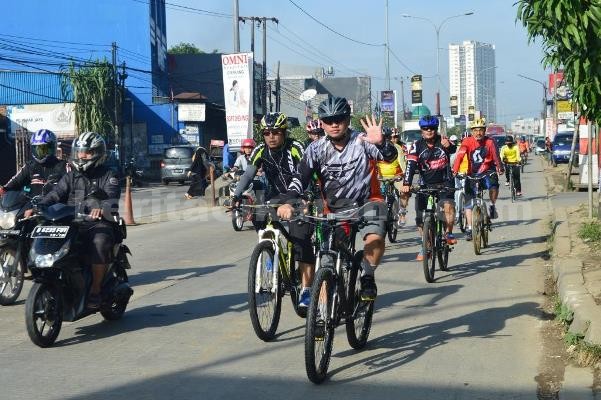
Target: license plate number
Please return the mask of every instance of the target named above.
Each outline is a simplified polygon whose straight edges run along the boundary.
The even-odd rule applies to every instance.
[[[59,239],[64,238],[67,236],[69,230],[69,226],[36,226],[31,234],[31,238],[55,238]]]
[[[176,173],[183,173],[183,169],[174,169],[173,172]]]

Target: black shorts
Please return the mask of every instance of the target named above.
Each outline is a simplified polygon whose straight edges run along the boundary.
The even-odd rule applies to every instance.
[[[426,211],[427,205],[428,195],[423,193],[417,193],[415,199],[416,221],[416,225],[420,227],[423,226],[423,211]],[[454,203],[454,191],[447,191],[443,189],[440,192],[439,203],[445,203],[450,202]]]

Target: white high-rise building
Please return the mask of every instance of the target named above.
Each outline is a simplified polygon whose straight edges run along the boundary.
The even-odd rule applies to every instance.
[[[495,49],[494,45],[473,41],[465,41],[461,44],[449,44],[449,64],[450,96],[457,96],[459,115],[468,115],[468,106],[474,106],[477,114],[485,116],[488,122],[496,121]]]

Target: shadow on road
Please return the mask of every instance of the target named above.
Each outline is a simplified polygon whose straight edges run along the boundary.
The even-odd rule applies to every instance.
[[[225,269],[231,268],[237,266],[234,264],[223,264],[219,265],[178,268],[171,268],[168,266],[163,266],[162,269],[151,271],[143,271],[130,276],[130,281],[135,290],[135,285],[145,285],[158,282],[167,281],[176,281],[198,277],[206,275]]]
[[[447,320],[413,327],[393,332],[370,341],[367,346],[372,349],[389,349],[387,351],[369,356],[365,358],[338,368],[331,372],[332,377],[343,372],[351,377],[342,379],[338,382],[350,382],[359,380],[382,373],[409,363],[427,352],[452,340],[465,338],[474,339],[487,339],[497,337],[496,333],[502,330],[508,320],[526,315],[537,318],[541,317],[540,305],[534,302],[524,302],[505,307],[498,307],[485,309]],[[342,358],[348,355],[355,354],[355,351],[349,350],[335,355]]]

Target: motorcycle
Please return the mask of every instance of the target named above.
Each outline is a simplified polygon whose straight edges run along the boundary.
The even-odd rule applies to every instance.
[[[114,260],[109,266],[102,283],[101,304],[98,310],[88,309],[87,305],[92,279],[91,269],[83,260],[82,242],[79,238],[79,227],[85,221],[89,221],[89,215],[77,213],[75,207],[62,204],[55,204],[39,212],[38,217],[41,223],[34,228],[31,234],[33,240],[30,253],[28,267],[31,271],[34,283],[27,298],[25,306],[27,332],[33,343],[40,347],[49,347],[54,343],[59,334],[63,321],[75,321],[99,311],[106,320],[119,320],[125,311],[133,291],[129,285],[126,270],[131,268],[126,255],[131,253],[128,247],[122,243],[127,234],[123,220],[119,218],[115,221],[119,227],[113,252]],[[94,189],[88,196],[104,201],[108,196],[100,189]]]
[[[124,168],[124,177],[130,176],[130,183],[132,187],[142,187],[143,185],[142,179],[144,171],[136,166],[136,160],[133,156],[129,161],[125,163]]]
[[[23,219],[23,214],[26,209],[30,207],[30,201],[23,191],[8,191],[2,198],[0,209],[0,251],[0,305],[9,305],[14,303],[21,293],[25,274],[30,241],[27,236],[31,230],[31,225],[30,221]]]
[[[31,244],[30,234],[36,224],[30,218],[23,218],[25,210],[32,208],[32,202],[49,192],[57,182],[59,177],[55,176],[50,176],[46,184],[42,186],[38,196],[31,197],[31,187],[26,187],[21,191],[8,191],[2,198],[0,206],[0,250],[0,305],[9,305],[14,303],[18,298],[22,290],[27,270],[27,258]],[[35,188],[33,192],[39,192]]]

